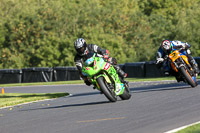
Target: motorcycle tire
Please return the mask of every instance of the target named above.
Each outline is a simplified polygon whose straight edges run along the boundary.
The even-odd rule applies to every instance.
[[[188,70],[184,70],[186,69],[182,66],[181,68],[180,66],[180,71],[185,78],[188,84],[192,86],[190,87],[196,87],[197,86],[195,82],[196,81],[193,81],[192,77],[190,75],[187,71]]]
[[[125,84],[125,88],[123,94],[121,95],[118,96],[123,100],[127,100],[131,98],[130,90],[129,86]]]
[[[104,79],[104,77],[101,77],[97,78],[97,81],[101,89],[101,90],[105,96],[106,96],[108,100],[112,102],[116,102],[117,100],[117,95],[115,93],[114,89],[112,90],[108,88],[108,84],[107,83]]]

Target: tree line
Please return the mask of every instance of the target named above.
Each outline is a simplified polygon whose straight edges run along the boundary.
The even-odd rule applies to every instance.
[[[95,44],[110,51],[110,56],[115,57],[118,61],[119,64],[130,62],[148,61],[155,60],[156,52],[162,40],[166,39],[173,40],[180,40],[184,42],[187,42],[192,45],[191,51],[194,57],[200,56],[200,0],[175,0],[171,1],[167,0],[58,0],[0,0],[0,69],[10,68],[43,67],[70,66],[74,66],[74,58],[75,52],[73,43],[77,38],[81,37],[85,39],[88,44]]]

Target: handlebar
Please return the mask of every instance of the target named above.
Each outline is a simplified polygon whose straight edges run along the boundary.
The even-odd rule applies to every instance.
[[[181,47],[178,51],[180,52],[180,51],[184,49],[182,48]]]

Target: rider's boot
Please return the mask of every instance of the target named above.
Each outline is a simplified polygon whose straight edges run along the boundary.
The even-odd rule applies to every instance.
[[[194,59],[193,60],[192,58],[191,63],[192,68],[196,74],[199,74],[199,70],[198,65]]]
[[[116,70],[121,79],[121,82],[123,83],[127,83],[129,82],[124,79],[127,77],[127,73],[124,72],[118,65],[114,65],[114,67]]]
[[[194,70],[194,73],[198,75],[199,74],[199,70],[198,65],[195,60],[192,56],[193,55],[189,54],[187,56],[191,65],[193,70]]]

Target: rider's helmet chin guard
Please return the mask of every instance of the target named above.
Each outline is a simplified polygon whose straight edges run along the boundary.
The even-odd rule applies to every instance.
[[[87,54],[88,52],[88,50],[86,42],[83,38],[79,38],[74,42],[74,46],[77,52],[80,56],[83,56]]]
[[[164,40],[163,42],[162,40],[161,47],[163,50],[164,51],[168,53],[171,53],[173,49],[173,47],[172,43],[168,40]]]

